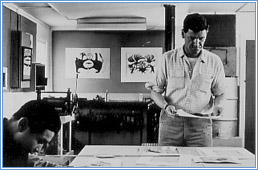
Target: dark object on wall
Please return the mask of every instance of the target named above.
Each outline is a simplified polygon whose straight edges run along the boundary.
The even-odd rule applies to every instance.
[[[47,78],[45,76],[45,65],[38,63],[33,63],[32,66],[32,74],[31,87],[34,87],[33,91],[34,90],[44,90],[46,85],[47,85]]]
[[[19,74],[21,71],[21,66],[20,49],[19,45],[20,43],[20,32],[19,32],[16,30],[12,31],[11,32],[11,37],[10,60],[10,79],[11,77],[10,83],[10,87],[13,88],[20,88],[21,75]]]
[[[45,78],[45,65],[39,64],[37,64],[36,67],[36,89],[40,88],[42,86],[46,86],[47,84],[47,78]]]
[[[2,70],[3,68],[2,72],[3,70],[2,75],[2,80],[3,86],[3,90],[7,90],[7,85],[8,87],[7,80],[7,76],[8,78],[7,71],[7,67],[3,67]]]
[[[174,5],[170,5],[166,4],[164,5],[165,9],[165,51],[168,51],[175,48],[175,7]]]
[[[210,47],[235,47],[236,45],[236,16],[234,15],[204,15],[204,16],[207,20],[209,24],[209,32],[206,39],[205,46]]]

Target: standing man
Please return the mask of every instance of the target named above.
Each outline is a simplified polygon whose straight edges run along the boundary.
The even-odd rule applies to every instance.
[[[184,39],[184,43],[183,47],[166,52],[162,58],[158,59],[158,65],[156,71],[156,76],[154,85],[147,87],[151,89],[151,96],[154,101],[162,110],[160,115],[159,130],[159,145],[186,146],[212,146],[212,120],[208,119],[181,117],[176,115],[178,109],[181,109],[188,113],[192,114],[196,113],[203,114],[211,113],[216,116],[221,115],[223,108],[223,104],[225,100],[225,75],[223,65],[221,59],[216,55],[204,49],[203,48],[208,31],[208,24],[205,18],[201,15],[197,13],[186,15],[182,31],[182,38]]]
[[[4,117],[3,124],[3,167],[21,167],[36,166],[29,164],[28,157],[30,153],[38,152],[42,145],[47,145],[51,141],[55,134],[57,134],[60,129],[61,125],[59,114],[55,110],[48,102],[42,100],[40,101],[34,100],[28,102],[21,107],[9,120]]]

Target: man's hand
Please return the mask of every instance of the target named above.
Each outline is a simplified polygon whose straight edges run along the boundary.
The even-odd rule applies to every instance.
[[[211,116],[222,116],[222,114],[223,108],[218,106],[214,106],[213,111],[213,115]]]
[[[174,118],[176,115],[177,110],[176,110],[174,106],[170,105],[169,105],[167,106],[166,106],[165,110],[168,114],[170,117]]]
[[[223,108],[224,105],[226,101],[226,95],[227,94],[223,93],[222,94],[215,96],[214,103],[213,112],[213,116],[220,116],[220,117],[222,116]]]

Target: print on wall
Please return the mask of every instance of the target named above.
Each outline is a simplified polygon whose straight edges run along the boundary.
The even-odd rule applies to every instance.
[[[162,53],[162,48],[160,47],[146,47],[142,48],[121,48],[121,82],[145,82],[149,81],[153,79],[155,75],[155,65],[158,58],[159,57],[161,57]]]
[[[32,58],[32,48],[26,47],[22,47],[22,63],[23,61],[22,66],[22,79],[23,81],[30,80],[31,78],[31,70],[32,64],[31,66]]]
[[[109,79],[110,77],[110,49],[108,48],[66,48],[66,64],[65,62],[66,68],[66,78],[75,78],[77,73],[79,75],[78,78],[98,78]]]

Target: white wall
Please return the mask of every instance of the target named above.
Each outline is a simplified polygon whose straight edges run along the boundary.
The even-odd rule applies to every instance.
[[[3,95],[3,117],[10,118],[12,115],[14,113],[24,104],[28,101],[37,99],[36,98],[36,93],[34,92],[32,93],[31,91],[30,93],[26,92],[15,92],[17,93],[4,92]]]

